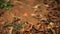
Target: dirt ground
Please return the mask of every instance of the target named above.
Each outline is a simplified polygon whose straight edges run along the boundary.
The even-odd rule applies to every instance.
[[[10,3],[13,5],[12,10],[10,10],[0,9],[0,34],[60,34],[59,31],[60,33],[60,4],[57,3],[57,1],[51,0],[45,0],[47,1],[43,0],[10,0]],[[10,24],[14,22],[14,23],[17,22],[19,24],[24,23],[25,26],[22,28],[18,28],[19,31],[17,32],[13,31],[14,27],[4,27],[5,24]]]

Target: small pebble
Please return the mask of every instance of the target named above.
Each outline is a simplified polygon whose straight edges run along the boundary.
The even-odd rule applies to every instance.
[[[36,14],[31,14],[31,16],[36,16]]]
[[[33,8],[37,9],[39,6],[40,5],[37,5],[33,7]]]
[[[49,7],[49,5],[44,5],[47,7]]]
[[[50,25],[54,25],[54,23],[50,22]]]

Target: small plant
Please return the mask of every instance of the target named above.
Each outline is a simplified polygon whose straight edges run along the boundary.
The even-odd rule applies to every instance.
[[[10,26],[14,27],[13,30],[13,31],[17,32],[18,30],[18,28],[23,28],[24,26],[23,22],[22,24],[18,24],[17,22],[15,23],[9,24],[5,24],[4,27],[12,27]]]
[[[9,0],[0,0],[0,6],[1,10],[2,8],[11,10],[12,8],[12,6],[9,2]]]

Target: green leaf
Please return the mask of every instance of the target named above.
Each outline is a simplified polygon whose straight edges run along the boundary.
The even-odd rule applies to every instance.
[[[0,0],[2,3],[8,3],[10,1],[8,0]]]
[[[9,2],[8,4],[9,0],[0,0],[0,8],[2,8],[10,10],[12,9],[12,6]]]
[[[18,28],[14,28],[13,30],[14,32],[18,32]]]
[[[5,0],[6,3],[10,2],[8,1],[10,0]]]
[[[3,4],[5,1],[4,0],[0,0]]]
[[[25,25],[26,24],[20,24],[19,27],[23,28]]]
[[[4,27],[8,27],[12,26],[12,24],[5,24]]]
[[[12,9],[12,5],[8,5],[3,7],[5,8],[3,9],[7,9],[11,10]]]
[[[15,26],[18,26],[18,24],[19,23],[15,22],[14,21],[13,26],[17,27]]]
[[[0,3],[0,8],[3,8],[4,4],[2,3]]]

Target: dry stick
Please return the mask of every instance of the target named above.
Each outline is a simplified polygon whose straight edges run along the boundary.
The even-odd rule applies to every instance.
[[[54,34],[56,34],[55,30],[51,29],[53,33]]]
[[[10,27],[9,34],[12,34],[13,27]],[[17,20],[12,23],[19,21],[20,20]]]
[[[33,7],[20,1],[15,1],[14,3],[22,4],[23,5],[29,7]]]
[[[58,18],[50,14],[49,15],[55,18]]]
[[[9,27],[9,29],[10,29],[8,34],[12,34],[13,27]],[[13,18],[14,16],[13,12],[12,14],[11,12],[12,16]]]
[[[10,27],[9,34],[12,34],[13,27]]]

